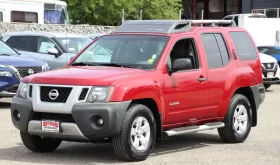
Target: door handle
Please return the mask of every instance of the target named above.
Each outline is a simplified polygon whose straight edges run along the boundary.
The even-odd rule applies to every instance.
[[[201,82],[206,81],[206,78],[204,77],[199,77],[201,78],[196,79]]]

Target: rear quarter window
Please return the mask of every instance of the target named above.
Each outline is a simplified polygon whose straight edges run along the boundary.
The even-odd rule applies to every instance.
[[[252,60],[256,59],[257,55],[257,52],[253,43],[253,42],[250,37],[246,32],[229,32],[230,35],[236,48],[236,50],[238,54],[239,60],[243,61],[246,60]]]

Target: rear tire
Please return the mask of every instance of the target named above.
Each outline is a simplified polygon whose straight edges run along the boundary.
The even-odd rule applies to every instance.
[[[154,118],[153,114],[150,109],[146,106],[141,104],[135,104],[131,105],[124,118],[120,134],[112,139],[113,147],[116,155],[120,158],[127,161],[140,161],[145,160],[149,156],[153,149],[155,144],[156,138],[156,122]]]
[[[232,98],[230,103],[229,108],[224,120],[225,126],[226,127],[220,128],[219,127],[218,132],[222,140],[229,143],[240,143],[244,142],[247,138],[251,130],[252,124],[252,112],[250,103],[248,99],[243,95],[239,94],[235,94]]]
[[[265,89],[267,89],[271,87],[271,84],[264,84]]]
[[[47,152],[51,152],[57,149],[61,143],[63,141],[55,139],[42,138],[39,136],[33,135],[27,134],[29,133],[20,132],[21,138],[23,143],[26,147],[27,148],[32,151],[35,152],[43,153]]]

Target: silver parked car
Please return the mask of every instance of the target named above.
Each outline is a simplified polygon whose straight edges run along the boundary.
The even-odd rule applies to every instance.
[[[40,59],[48,63],[51,69],[54,69],[65,66],[71,59],[73,57],[82,49],[93,41],[86,36],[82,35],[67,33],[38,32],[27,32],[14,32],[6,33],[2,34],[2,40],[8,44],[13,48],[17,49],[23,56],[28,56],[28,57]]]

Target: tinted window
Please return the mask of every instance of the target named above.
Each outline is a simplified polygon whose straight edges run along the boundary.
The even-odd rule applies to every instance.
[[[37,50],[37,45],[38,37],[32,36],[20,36],[17,43],[17,47],[16,48],[20,50],[34,52],[38,51]]]
[[[280,50],[279,49],[271,48],[264,52],[264,54],[272,55],[275,54],[280,54]]]
[[[19,22],[34,23],[38,23],[38,14],[33,12],[26,12],[12,11],[11,14],[11,22]]]
[[[0,11],[0,22],[3,22],[3,12]]]
[[[229,62],[230,58],[227,47],[226,45],[223,37],[222,34],[216,33],[215,35],[219,46],[220,52],[222,57],[223,65],[225,65]]]
[[[197,53],[195,43],[193,39],[182,39],[178,41],[177,41],[172,50],[170,54],[170,59],[169,64],[173,65],[174,61],[178,59],[184,58],[188,58],[191,62],[191,67],[183,69],[181,70],[185,70],[198,69],[199,67],[199,63],[198,58],[199,60]]]
[[[232,17],[225,17],[224,20],[232,20]]]
[[[13,48],[16,48],[16,44],[17,44],[18,37],[14,36],[11,36],[6,42],[7,44]]]
[[[238,55],[240,60],[252,60],[256,58],[257,57],[257,53],[255,49],[255,47],[251,39],[247,33],[245,32],[229,32],[230,35],[236,48]]]
[[[220,52],[219,47],[214,34],[203,34],[201,38],[203,43],[204,49],[206,53],[208,63],[208,67],[211,68],[215,68],[222,67],[223,65],[221,56]]]

